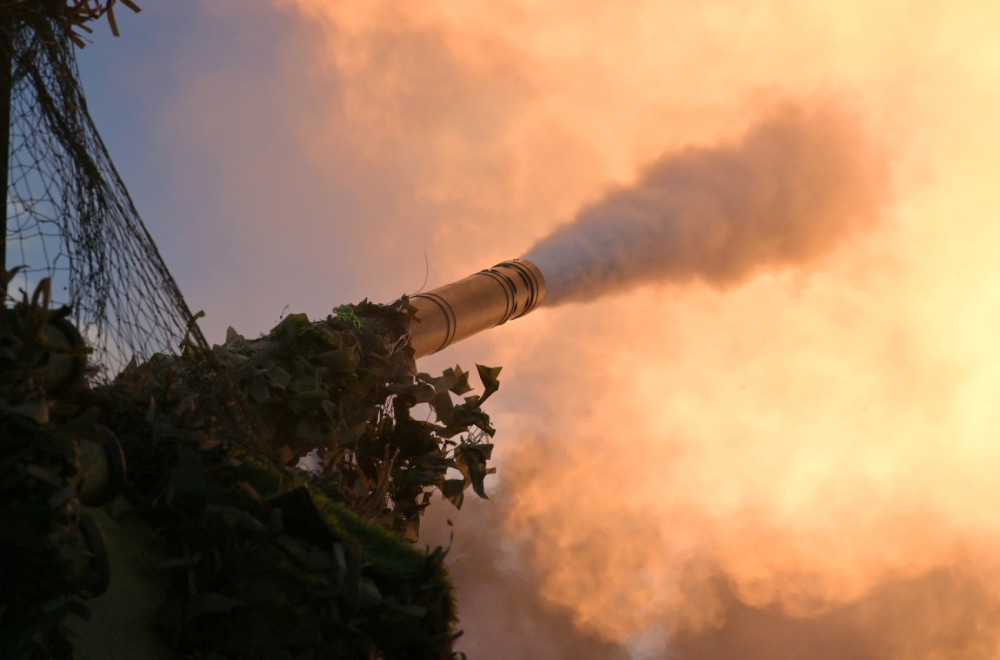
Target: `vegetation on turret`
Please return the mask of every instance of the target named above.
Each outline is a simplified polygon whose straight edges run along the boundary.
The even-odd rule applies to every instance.
[[[43,474],[57,491],[69,485],[60,518],[49,515],[35,539],[42,545],[53,543],[51,529],[78,525],[87,512],[75,498],[75,446],[109,428],[118,438],[128,467],[122,497],[163,542],[157,566],[170,585],[154,623],[178,657],[267,658],[451,658],[456,611],[440,548],[425,552],[416,547],[420,518],[435,491],[459,507],[468,488],[483,497],[494,429],[480,405],[497,390],[498,368],[477,367],[484,393],[470,396],[469,373],[456,367],[436,376],[417,372],[405,333],[412,311],[405,299],[389,307],[366,302],[341,308],[317,323],[297,314],[286,317],[267,335],[249,340],[230,329],[225,342],[206,353],[188,346],[178,355],[156,355],[145,363],[132,363],[111,383],[91,389],[82,380],[57,400],[46,397],[47,415],[29,420],[14,400],[0,406],[0,420],[18,440],[3,443],[4,483]],[[52,596],[66,597],[46,621],[47,649],[62,641],[52,625],[95,589],[85,576],[59,581]],[[49,491],[3,509],[7,517],[53,505]],[[52,547],[49,561],[35,573],[67,573]],[[109,567],[77,562],[75,570],[99,575]],[[0,628],[7,629],[18,602],[0,614]],[[311,452],[314,458],[310,471],[298,467],[300,459]]]

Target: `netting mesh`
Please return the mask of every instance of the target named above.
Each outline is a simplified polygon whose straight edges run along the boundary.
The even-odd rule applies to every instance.
[[[19,290],[30,294],[44,277],[51,278],[52,303],[71,307],[71,317],[93,350],[91,362],[100,369],[99,380],[114,377],[132,358],[145,359],[157,352],[175,352],[185,338],[196,346],[207,348],[204,338],[126,190],[89,115],[79,82],[73,45],[61,25],[46,17],[26,18],[16,2],[0,9],[0,82],[9,67],[9,138],[4,258],[7,270],[21,267],[7,287],[8,298],[20,298]],[[0,105],[5,103],[3,88],[0,84]],[[6,107],[0,107],[0,126],[3,121]]]

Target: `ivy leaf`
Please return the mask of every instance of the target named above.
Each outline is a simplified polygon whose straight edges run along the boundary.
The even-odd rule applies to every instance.
[[[355,370],[355,366],[347,352],[342,350],[336,350],[319,354],[313,357],[315,362],[329,369],[332,374],[342,376],[353,374]]]
[[[295,438],[303,440],[315,446],[322,444],[326,439],[324,435],[314,421],[306,417],[302,417],[298,421],[295,432]]]
[[[436,393],[430,403],[436,414],[437,420],[449,426],[454,413],[454,405],[448,391]]]
[[[484,387],[484,393],[481,399],[485,400],[491,394],[499,389],[498,375],[503,367],[488,367],[478,364],[476,366],[481,381]]]
[[[358,582],[357,601],[357,607],[362,612],[370,610],[382,603],[383,597],[378,587],[372,579],[362,576]]]
[[[457,468],[463,473],[467,482],[471,483],[473,489],[482,499],[489,499],[485,492],[484,485],[484,480],[487,475],[495,473],[495,468],[486,468],[486,461],[490,459],[493,448],[492,444],[482,443],[484,444],[463,444],[458,446],[455,451],[455,460]]]
[[[419,541],[419,535],[420,517],[415,517],[405,521],[403,532],[403,537],[407,542],[416,543]]]
[[[362,422],[349,428],[337,428],[333,434],[338,445],[343,446],[350,446],[354,444],[367,433],[368,427],[366,423]]]
[[[464,498],[464,491],[467,483],[465,479],[446,479],[441,488],[442,496],[453,504],[457,509],[461,509]]]
[[[270,394],[265,379],[260,375],[256,375],[251,381],[249,386],[250,394],[257,403],[262,403],[267,402],[270,398]]]
[[[276,366],[268,370],[268,376],[273,384],[282,389],[288,386],[292,379],[292,376],[286,371],[280,367]]]
[[[448,389],[457,395],[462,395],[472,390],[469,384],[469,372],[464,371],[457,364],[454,370],[449,369],[445,371],[453,380]]]

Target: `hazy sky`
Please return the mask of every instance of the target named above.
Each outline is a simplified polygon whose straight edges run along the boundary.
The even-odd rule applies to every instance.
[[[145,0],[140,16],[120,12],[121,39],[101,31],[79,58],[91,111],[126,184],[193,310],[204,309],[207,338],[218,343],[229,324],[250,335],[270,329],[286,309],[322,316],[334,305],[367,297],[384,301],[518,255],[609,193],[642,182],[650,164],[681,151],[731,145],[783,104],[838,115],[837,144],[873,167],[868,182],[881,203],[834,244],[778,269],[751,270],[720,288],[712,283],[642,279],[637,290],[544,310],[424,361],[428,371],[459,362],[503,365],[502,388],[489,407],[498,428],[493,502],[432,511],[432,529],[449,516],[458,522],[452,559],[469,658],[793,658],[986,659],[1000,655],[1000,491],[996,396],[1000,382],[1000,282],[994,272],[1000,253],[1000,188],[993,179],[1000,166],[1000,8],[981,2],[644,1],[348,3],[329,0]],[[844,191],[844,170],[810,170],[809,179]],[[762,182],[784,182],[778,157]]]

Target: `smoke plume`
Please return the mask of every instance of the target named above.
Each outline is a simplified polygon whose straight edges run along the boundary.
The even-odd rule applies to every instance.
[[[526,258],[539,266],[547,280],[547,304],[585,300],[654,280],[687,281],[698,277],[721,288],[743,280],[760,270],[807,262],[829,251],[843,239],[874,222],[885,188],[884,168],[877,157],[861,148],[858,132],[843,116],[831,110],[784,106],[750,129],[738,143],[725,146],[692,148],[666,155],[645,169],[634,185],[611,191],[604,198],[584,208],[572,222],[561,226],[531,249]]]

